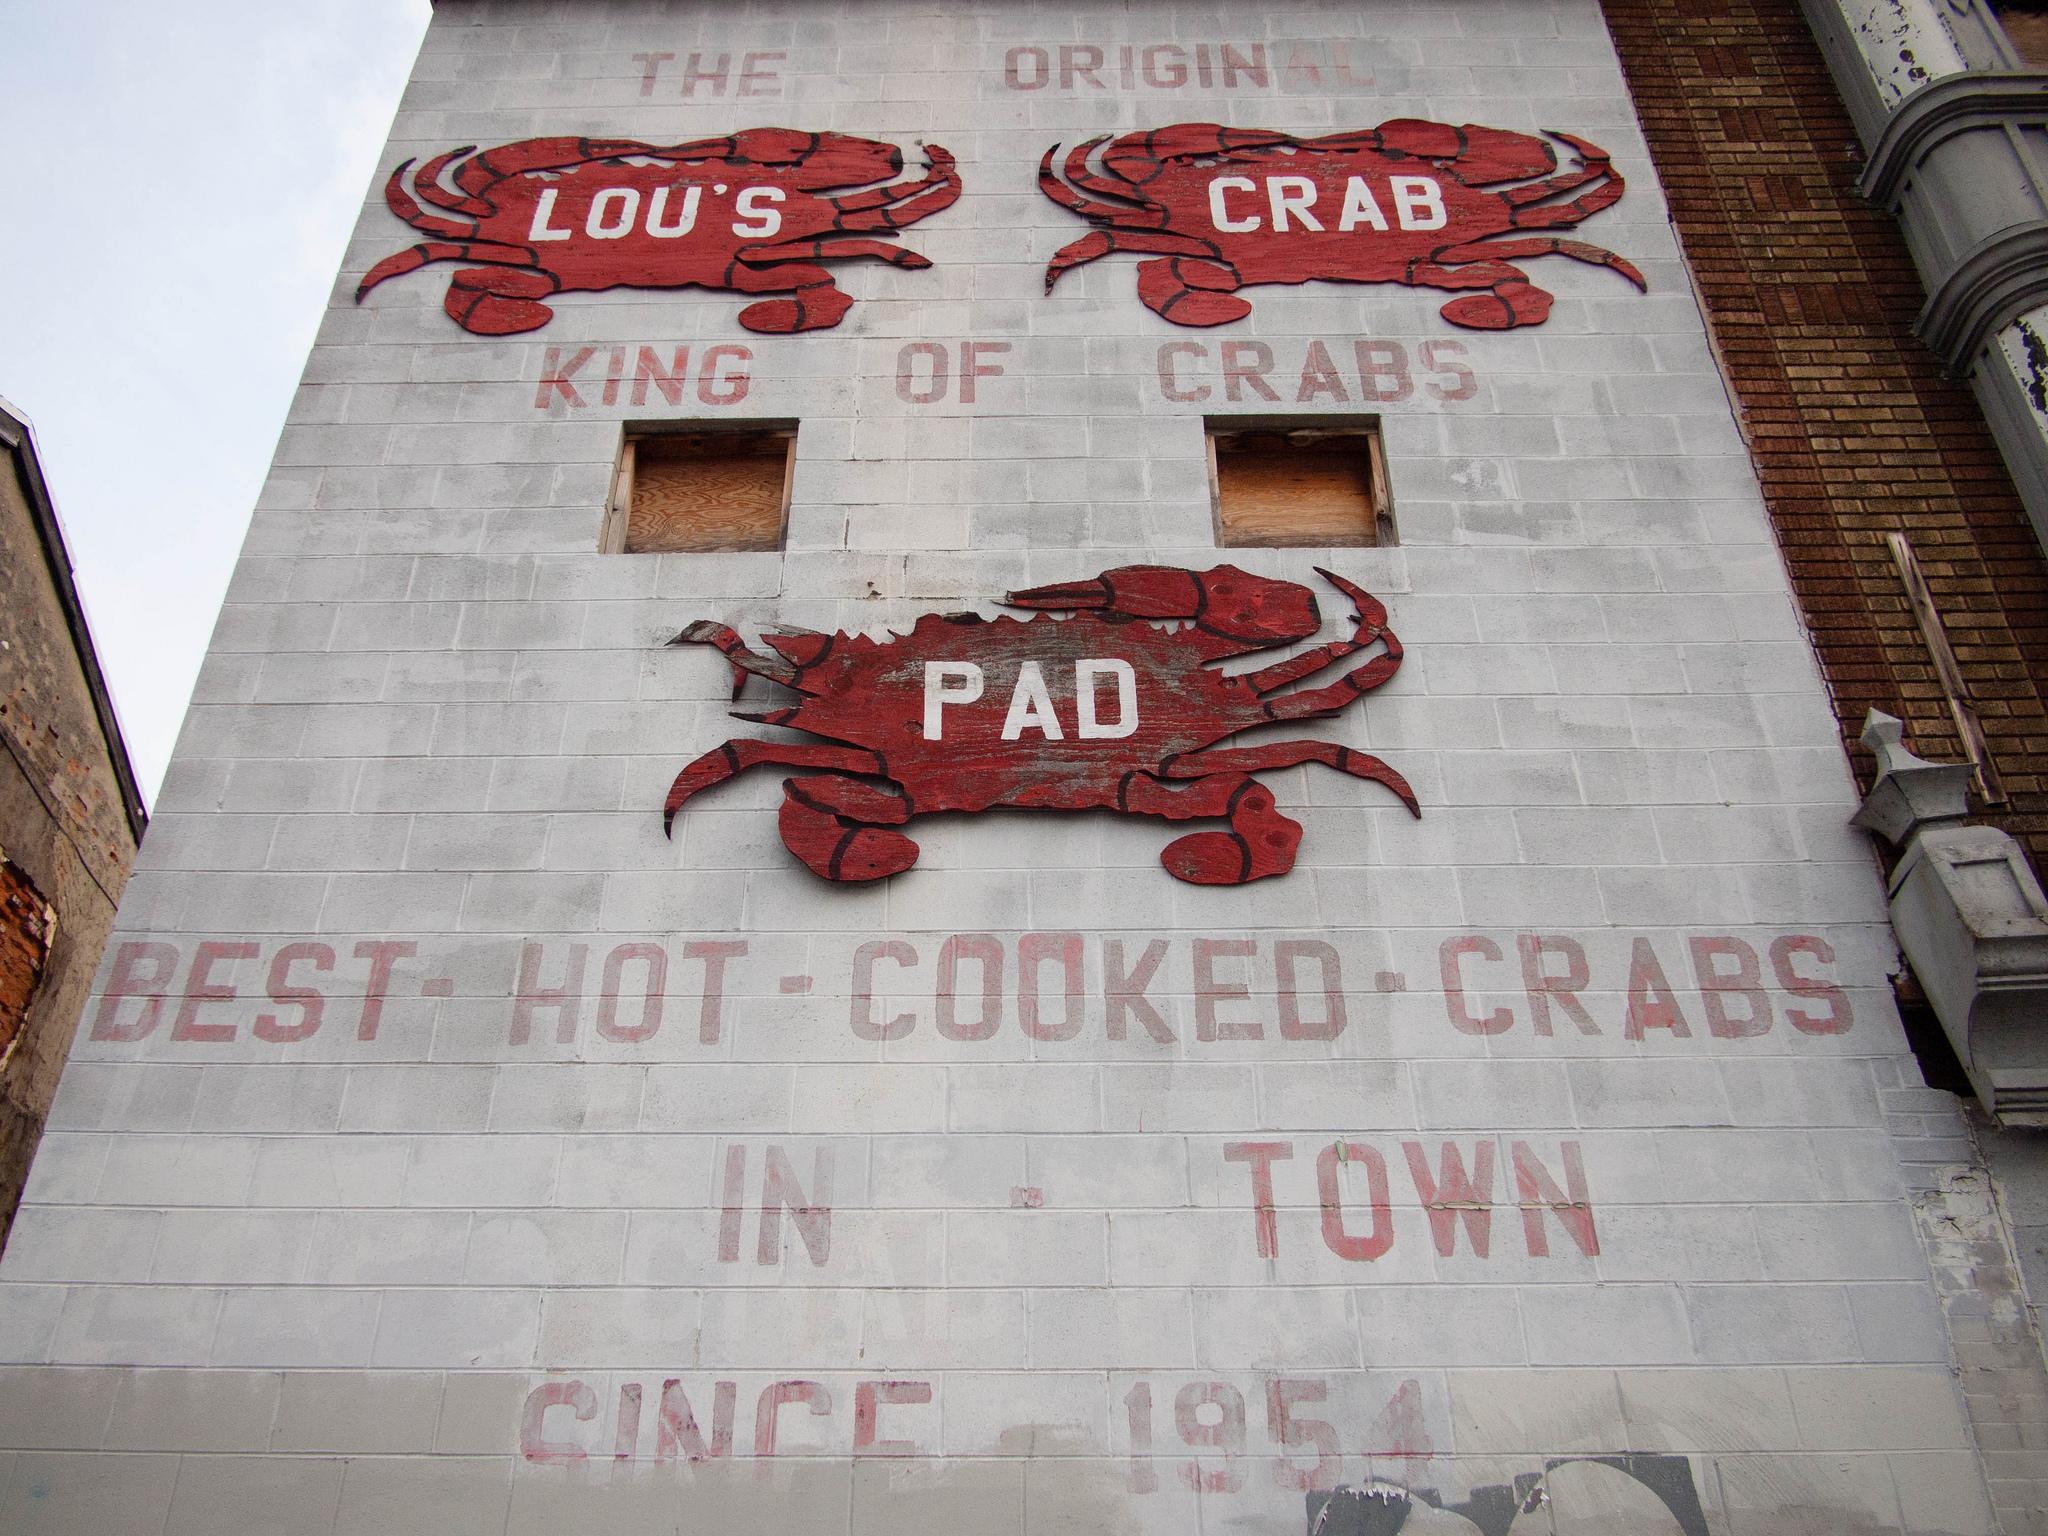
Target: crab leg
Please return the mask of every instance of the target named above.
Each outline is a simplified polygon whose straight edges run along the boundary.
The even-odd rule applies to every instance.
[[[814,665],[830,653],[840,636],[793,625],[779,624],[762,629],[763,638],[771,648],[787,658],[801,671]]]
[[[913,809],[908,796],[895,785],[876,785],[835,775],[821,774],[784,780],[785,799],[777,823],[784,844],[812,871],[825,879],[844,882],[863,882],[883,878],[914,866],[920,850],[909,837],[889,829],[909,821]]]
[[[828,200],[836,211],[843,213],[880,209],[895,204],[910,201],[933,191],[948,190],[958,193],[961,181],[953,170],[953,157],[941,148],[928,151],[932,158],[932,169],[927,175],[914,182],[898,183]]]
[[[1088,161],[1096,145],[1104,141],[1095,139],[1069,152],[1062,166],[1062,173],[1066,181],[1079,190],[1114,199],[1144,201],[1142,194],[1133,190],[1130,183],[1122,179],[1099,175],[1090,168]]]
[[[1220,124],[1197,122],[1126,134],[1117,139],[1103,155],[1104,167],[1124,180],[1141,186],[1161,173],[1169,162],[1215,156],[1238,156],[1276,149],[1299,142],[1289,135],[1268,130],[1231,128]]]
[[[1076,211],[1083,211],[1085,200],[1059,179],[1052,166],[1060,146],[1056,142],[1042,155],[1039,171],[1039,181],[1048,194]],[[1071,151],[1062,166],[1063,171],[1073,174],[1071,169],[1078,162],[1085,172],[1086,158],[1109,141],[1110,135],[1103,135],[1083,142]],[[1131,193],[1104,188],[1111,195],[1129,198]]]
[[[1172,841],[1161,852],[1161,864],[1176,878],[1195,884],[1236,884],[1283,873],[1292,867],[1302,834],[1301,825],[1280,813],[1271,791],[1244,772],[1207,770],[1174,781],[1146,773],[1132,774],[1119,789],[1119,808],[1175,820],[1219,816],[1228,817],[1228,829],[1193,832]]]
[[[743,246],[736,253],[736,259],[753,267],[791,261],[805,261],[838,258],[873,257],[907,270],[922,270],[931,266],[930,260],[918,253],[877,240],[825,237],[811,240]]]
[[[1607,151],[1585,139],[1567,132],[1546,130],[1551,136],[1572,147],[1589,166],[1596,164],[1604,167],[1608,166],[1611,158]]]
[[[1325,643],[1279,663],[1244,675],[1242,680],[1260,694],[1267,694],[1319,671],[1336,660],[1364,649],[1372,641],[1352,639]]]
[[[1400,667],[1404,652],[1397,637],[1386,628],[1387,612],[1383,604],[1355,584],[1319,566],[1316,572],[1354,602],[1357,628],[1349,640],[1329,643],[1250,674],[1243,679],[1261,695],[1310,674],[1342,656],[1358,652],[1378,641],[1385,651],[1322,687],[1266,699],[1263,712],[1272,720],[1311,718],[1337,713],[1358,696],[1385,683]]]
[[[476,234],[475,221],[461,222],[425,213],[406,186],[405,176],[416,162],[408,160],[395,169],[385,186],[385,201],[393,213],[422,232],[462,239]],[[414,185],[420,193],[439,205],[446,206],[441,200],[450,196],[431,184],[428,172],[446,161],[442,157],[423,169]]]
[[[547,323],[553,313],[541,301],[560,290],[560,278],[552,272],[494,265],[463,268],[453,275],[443,301],[443,310],[466,330],[482,335],[509,335],[531,331]]]
[[[793,670],[785,685],[803,693],[816,695],[822,690],[806,681],[806,673],[830,654],[838,637],[792,626],[778,626],[763,630],[763,638],[769,647],[790,663]],[[800,704],[760,713],[733,711],[737,718],[778,725],[789,724],[804,706]]]
[[[726,625],[701,619],[690,624],[668,643],[709,645],[723,653],[732,664],[734,675],[733,698],[737,699],[743,689],[746,675],[750,672],[790,686],[795,684],[798,669],[783,657],[763,655],[750,650],[738,633]]]
[[[841,210],[833,227],[849,231],[871,232],[896,231],[930,216],[952,205],[960,196],[960,183],[954,179],[935,185],[923,187],[912,195],[889,203],[882,207],[848,214]]]
[[[1556,237],[1532,237],[1512,240],[1490,235],[1437,253],[1439,260],[1447,262],[1483,261],[1501,258],[1523,258],[1558,253],[1579,261],[1612,269],[1622,274],[1640,289],[1647,290],[1646,280],[1638,269],[1623,257],[1587,243]]]
[[[1338,714],[1359,696],[1382,685],[1399,669],[1403,654],[1399,641],[1389,632],[1379,636],[1386,647],[1384,652],[1341,676],[1328,685],[1267,700],[1264,707],[1267,718],[1275,721],[1323,717]]]
[[[1530,284],[1525,273],[1507,262],[1489,259],[1471,259],[1462,265],[1419,258],[1408,264],[1405,280],[1412,284],[1436,287],[1465,294],[1443,306],[1439,313],[1452,323],[1483,330],[1503,330],[1539,323],[1549,314],[1555,296]],[[1488,249],[1483,240],[1470,242],[1480,252]],[[1445,249],[1464,250],[1469,248],[1456,246]]]
[[[538,258],[530,248],[491,242],[446,242],[432,241],[412,246],[379,262],[366,273],[355,294],[359,304],[366,293],[384,281],[441,260],[470,260],[530,269],[539,267]]]
[[[1141,202],[1118,204],[1101,203],[1080,197],[1055,178],[1041,174],[1040,185],[1052,199],[1073,212],[1093,221],[1127,227],[1133,221],[1143,221],[1138,227],[1157,229],[1163,228],[1168,217],[1164,210]]]
[[[1174,779],[1142,770],[1131,770],[1119,783],[1115,806],[1122,811],[1177,820],[1222,816],[1229,813],[1231,797],[1250,781],[1240,775],[1213,774]]]
[[[1342,675],[1329,685],[1267,700],[1264,712],[1274,721],[1326,717],[1339,713],[1358,697],[1382,685],[1398,671],[1403,655],[1399,642],[1389,633],[1381,637],[1387,648],[1383,653]]]
[[[1315,571],[1353,601],[1356,610],[1354,635],[1344,640],[1329,642],[1264,668],[1243,674],[1240,680],[1260,694],[1266,694],[1323,669],[1333,661],[1365,649],[1382,637],[1388,615],[1384,605],[1362,588],[1318,566]]]
[[[1377,757],[1334,743],[1307,741],[1283,741],[1236,748],[1216,747],[1171,756],[1161,764],[1161,773],[1172,779],[1198,779],[1220,773],[1249,773],[1313,762],[1321,762],[1351,776],[1379,783],[1393,791],[1415,816],[1420,814],[1418,798],[1404,777]]]
[[[1114,252],[1137,252],[1218,260],[1220,253],[1213,244],[1178,234],[1117,228],[1109,230],[1095,230],[1059,250],[1048,263],[1045,286],[1047,293],[1064,272]]]
[[[1300,141],[1300,149],[1317,152],[1344,152],[1361,151],[1369,153],[1380,153],[1386,149],[1383,137],[1377,129],[1338,133]]]
[[[1417,257],[1407,264],[1403,281],[1413,285],[1431,286],[1452,290],[1492,288],[1507,282],[1526,282],[1526,274],[1506,262],[1476,256],[1465,258],[1466,264],[1460,266],[1455,258],[1448,261],[1440,259],[1452,251],[1467,251],[1474,242],[1448,247],[1427,257]]]
[[[894,826],[907,823],[914,811],[909,795],[895,784],[876,784],[835,774],[820,774],[785,780],[785,787],[794,799],[814,810],[866,824]]]
[[[472,144],[437,156],[423,163],[413,178],[413,189],[428,201],[446,210],[484,215],[491,211],[488,206],[451,192],[440,186],[440,177],[449,165],[464,156],[474,153],[476,146]]]
[[[1220,260],[1207,257],[1172,256],[1148,260],[1138,265],[1138,296],[1145,305],[1169,320],[1192,327],[1225,324],[1251,313],[1250,302],[1233,295],[1243,285],[1235,270]]]
[[[1054,174],[1052,165],[1059,146],[1055,145],[1042,157],[1038,178],[1039,185],[1048,197],[1074,212],[1088,218],[1122,225],[1133,220],[1145,220],[1152,229],[1163,226],[1168,216],[1165,210],[1147,202],[1127,189],[1117,190],[1097,181],[1093,189],[1127,200],[1114,204],[1095,202],[1081,196]],[[1068,158],[1084,157],[1107,140],[1106,136],[1086,142]]]
[[[1600,179],[1613,177],[1613,169],[1603,160],[1596,164],[1590,164],[1546,180],[1518,187],[1504,188],[1494,194],[1511,205],[1518,206],[1541,201],[1548,197],[1555,196]]]
[[[759,765],[766,764],[858,774],[884,774],[887,768],[878,752],[838,746],[768,742],[740,738],[723,743],[687,765],[672,784],[664,807],[664,832],[669,835],[676,813],[692,797]]]
[[[737,257],[727,265],[723,282],[739,293],[770,295],[742,310],[738,317],[742,327],[766,334],[788,334],[828,327],[842,317],[853,303],[851,296],[838,289],[831,274],[825,268],[795,260],[765,266],[747,263]]]
[[[1543,228],[1568,227],[1619,201],[1624,194],[1625,186],[1619,178],[1614,178],[1568,202],[1519,207],[1513,214],[1513,225],[1517,228]]]
[[[940,146],[927,146],[926,152],[930,169],[927,175],[918,181],[879,188],[829,200],[838,217],[837,228],[869,230],[880,228],[895,229],[927,217],[952,204],[961,195],[962,183],[956,171],[954,157]],[[847,219],[846,214],[865,214],[865,219]]]

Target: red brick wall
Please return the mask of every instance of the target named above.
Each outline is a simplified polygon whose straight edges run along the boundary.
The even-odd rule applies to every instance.
[[[1968,386],[1948,379],[1910,329],[1925,294],[1895,224],[1857,193],[1863,154],[1796,0],[1604,0],[1607,21],[1743,419],[1774,525],[1848,743],[1872,706],[1904,717],[1910,744],[1924,756],[1959,761],[1964,753],[1884,541],[1891,530],[1909,536],[1949,631],[2011,803],[1987,816],[2027,844],[2039,869],[2048,867],[2048,567]],[[1859,776],[1868,785],[1869,756],[1853,746]]]
[[[0,858],[0,1057],[11,1046],[21,1029],[48,956],[52,926],[50,909],[22,871],[10,861]]]
[[[20,1192],[136,848],[120,785],[31,511],[28,484],[14,455],[0,449],[0,863],[0,1043],[0,1106],[0,1247],[4,1247]],[[33,940],[15,948],[13,925],[30,891],[50,908],[55,926],[24,1014],[21,1002]]]

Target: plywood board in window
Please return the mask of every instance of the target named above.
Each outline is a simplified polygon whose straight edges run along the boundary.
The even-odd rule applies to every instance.
[[[1215,440],[1215,480],[1219,542],[1227,547],[1323,547],[1366,546],[1376,543],[1379,518],[1376,478],[1370,440],[1361,434],[1303,439],[1276,432],[1219,434]]]
[[[2037,70],[2048,69],[2048,14],[2022,11],[2015,8],[2000,8],[1999,19],[2007,35],[2026,67]]]
[[[780,549],[783,539],[791,438],[785,433],[655,434],[636,440],[624,542],[625,552],[707,552]]]

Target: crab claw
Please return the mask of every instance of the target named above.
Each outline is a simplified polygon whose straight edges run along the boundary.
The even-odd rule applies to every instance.
[[[1267,130],[1230,128],[1216,123],[1186,123],[1147,132],[1129,133],[1117,139],[1104,154],[1104,167],[1126,180],[1139,183],[1150,180],[1164,162],[1201,156],[1224,155],[1274,147],[1288,142],[1288,135]]]
[[[1132,619],[1188,619],[1206,630],[1232,640],[1274,643],[1306,637],[1319,628],[1319,613],[1313,593],[1298,583],[1258,576],[1229,564],[1198,572],[1175,567],[1129,566],[1111,569],[1091,580],[1050,584],[1013,593],[1006,600],[1012,606],[1042,609],[1090,609]]]
[[[1011,593],[1005,601],[1011,606],[1054,610],[1105,609],[1132,618],[1169,619],[1194,617],[1201,609],[1200,575],[1181,568],[1150,566],[1126,566],[1103,572],[1095,578],[1075,582],[1050,584]]]
[[[1360,587],[1343,577],[1325,568],[1319,566],[1313,568],[1316,573],[1353,601],[1359,626],[1376,634],[1387,624],[1388,614],[1384,604]]]
[[[1056,583],[1011,592],[1003,599],[1006,606],[1046,610],[1067,610],[1094,609],[1108,606],[1109,594],[1106,583],[1100,577],[1071,583]]]
[[[667,643],[671,645],[694,644],[709,645],[725,655],[733,670],[733,697],[736,701],[742,693],[747,675],[753,673],[787,685],[793,684],[797,669],[787,660],[778,656],[765,656],[749,651],[741,637],[728,626],[707,620],[698,620],[688,625]]]
[[[788,626],[776,626],[763,632],[763,641],[800,669],[812,665],[832,648],[833,637],[811,630]]]

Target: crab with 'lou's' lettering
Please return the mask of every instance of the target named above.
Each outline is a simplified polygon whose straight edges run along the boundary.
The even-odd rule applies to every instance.
[[[739,313],[740,324],[756,332],[793,333],[834,326],[854,303],[819,262],[849,258],[874,258],[909,271],[929,268],[929,258],[891,243],[899,230],[953,204],[962,189],[952,156],[940,146],[927,146],[928,173],[920,179],[871,187],[903,170],[903,153],[892,144],[840,134],[756,127],[720,137],[662,146],[633,140],[556,137],[522,140],[477,153],[473,145],[438,155],[413,172],[411,160],[394,170],[384,193],[390,210],[430,238],[373,265],[357,289],[357,302],[382,282],[443,260],[476,263],[454,273],[443,307],[465,330],[493,336],[540,329],[553,317],[545,300],[563,292],[694,286],[762,296]],[[870,188],[823,196],[834,188]]]

